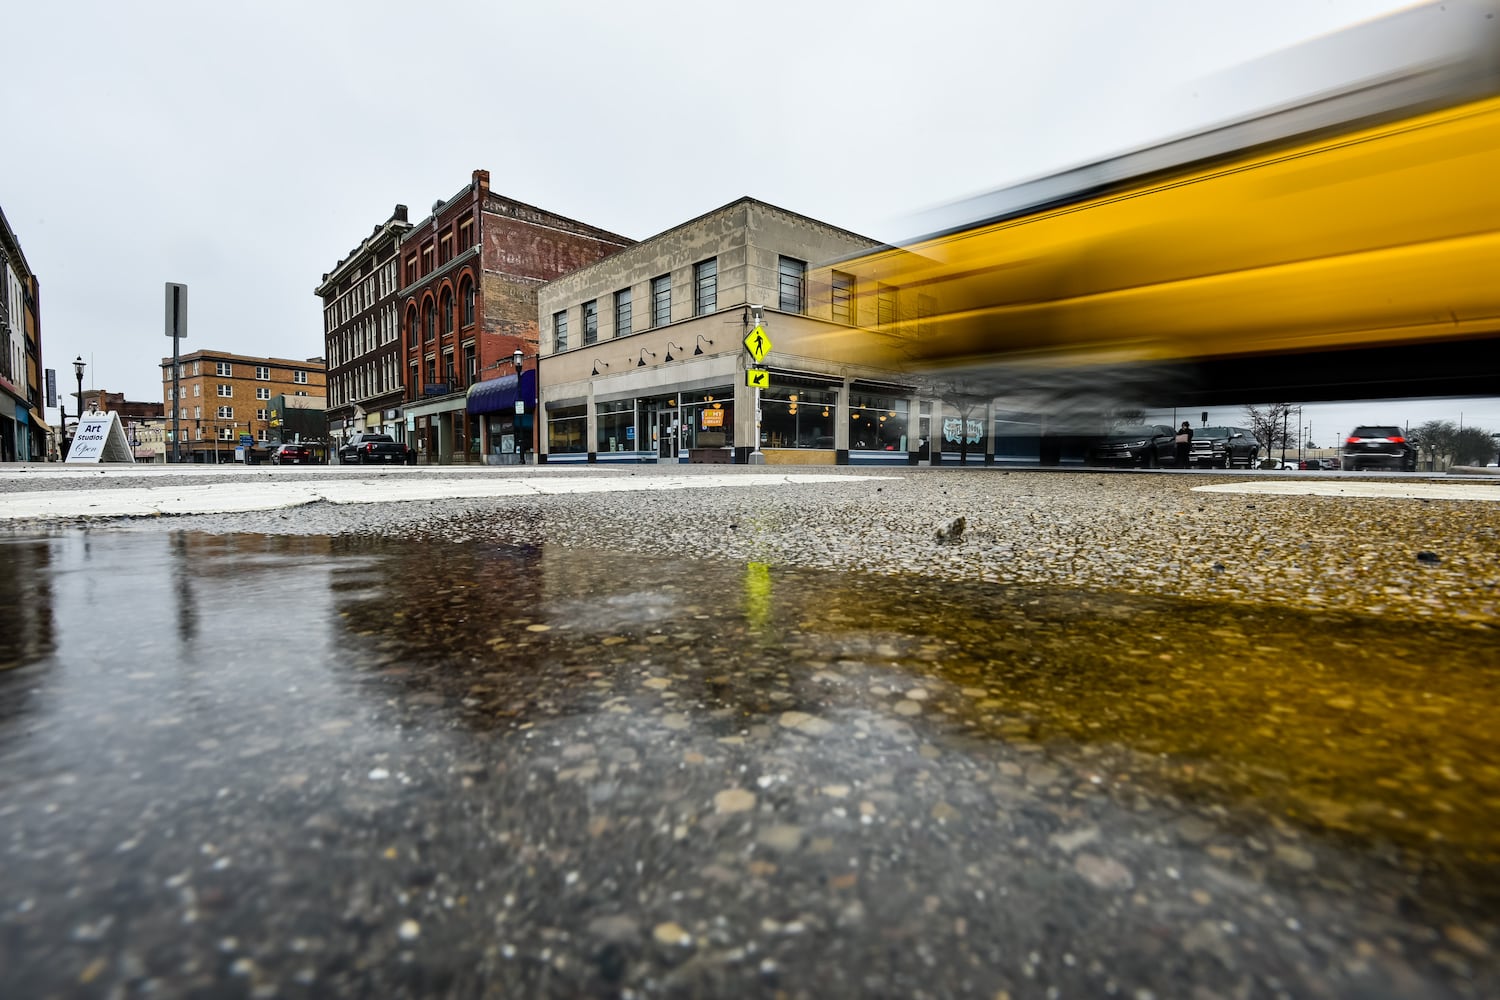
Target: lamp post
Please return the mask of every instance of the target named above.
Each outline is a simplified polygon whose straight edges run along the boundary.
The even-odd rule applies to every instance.
[[[523,427],[525,411],[525,404],[521,392],[521,376],[523,368],[524,355],[522,350],[518,348],[513,351],[512,359],[517,379],[514,423],[520,464],[525,464],[525,447],[527,435],[523,434]]]
[[[79,355],[73,363],[77,385],[78,415],[80,419],[83,411],[82,382],[84,370],[87,365]]]

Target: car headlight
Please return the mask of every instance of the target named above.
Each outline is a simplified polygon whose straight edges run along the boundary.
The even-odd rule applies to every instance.
[[[1145,448],[1148,442],[1144,440],[1130,442],[1124,446],[1131,449]]]

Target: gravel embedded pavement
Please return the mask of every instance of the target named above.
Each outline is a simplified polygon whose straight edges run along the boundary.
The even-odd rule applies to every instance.
[[[18,532],[61,523],[302,534],[374,533],[387,536],[513,541],[988,582],[1049,585],[1494,625],[1500,621],[1500,485],[1493,478],[1291,473],[1190,473],[976,468],[551,466],[519,468],[426,467],[371,471],[357,467],[81,469],[33,466],[0,475],[0,530]]]

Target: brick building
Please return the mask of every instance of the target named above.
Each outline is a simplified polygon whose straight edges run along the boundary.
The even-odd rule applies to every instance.
[[[366,431],[388,433],[404,441],[406,431],[399,412],[405,397],[400,329],[400,280],[397,250],[401,237],[411,229],[406,205],[397,204],[391,216],[323,278],[315,292],[323,300],[325,349],[328,366],[327,420],[333,446],[353,432]]]
[[[632,245],[632,240],[492,193],[488,171],[474,170],[470,184],[449,199],[435,204],[431,215],[403,234],[399,246],[402,270],[400,295],[406,401],[404,412],[409,437],[423,463],[482,462],[496,458],[481,450],[481,428],[494,417],[511,421],[511,441],[515,441],[514,406],[521,380],[511,359],[520,350],[533,372],[538,345],[537,288],[542,284]],[[506,378],[514,380],[508,392],[471,392],[488,381],[494,389]],[[523,382],[534,388],[534,375]]]
[[[17,238],[4,215],[0,211],[0,461],[41,461],[47,458],[50,433],[46,418],[41,345],[38,278],[30,269]]]
[[[167,431],[174,431],[173,408],[181,425],[183,461],[198,462],[233,461],[235,445],[242,434],[249,433],[261,446],[271,440],[273,397],[281,395],[322,398],[326,395],[324,358],[297,360],[245,356],[203,349],[181,357],[179,379],[181,399],[173,401],[172,358],[162,358],[163,394]]]

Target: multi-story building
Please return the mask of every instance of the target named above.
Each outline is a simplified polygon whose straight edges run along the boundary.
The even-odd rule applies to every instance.
[[[260,446],[270,441],[272,399],[277,395],[325,397],[325,359],[295,360],[246,356],[205,349],[180,357],[180,398],[173,398],[173,359],[162,358],[164,414],[171,450],[171,435],[179,424],[182,432],[181,449],[184,461],[198,462],[233,461],[236,442],[247,432]]]
[[[400,278],[397,248],[401,238],[410,228],[407,206],[397,204],[391,216],[322,279],[315,293],[323,300],[325,349],[328,365],[328,430],[334,447],[349,434],[362,431],[388,433],[404,441],[406,433],[400,410],[405,396],[400,329]]]
[[[538,294],[541,337],[539,421],[542,461],[668,461],[826,464],[912,462],[932,406],[909,375],[902,375],[900,358],[860,330],[895,315],[898,304],[882,286],[859,287],[835,266],[809,270],[814,265],[870,250],[875,241],[749,198],[743,198],[546,284]]]
[[[535,385],[535,376],[523,381],[513,362],[518,350],[533,373],[538,341],[536,290],[543,283],[630,246],[633,240],[492,193],[488,171],[474,170],[470,184],[449,199],[435,204],[431,215],[411,228],[400,241],[403,352],[407,398],[404,411],[409,437],[423,463],[498,461],[500,457],[480,444],[487,423],[499,414],[514,422],[517,387],[522,381]],[[486,392],[480,383],[513,379],[511,391]]]
[[[39,461],[47,459],[50,430],[46,418],[40,331],[39,282],[27,263],[17,237],[0,210],[0,461]]]

